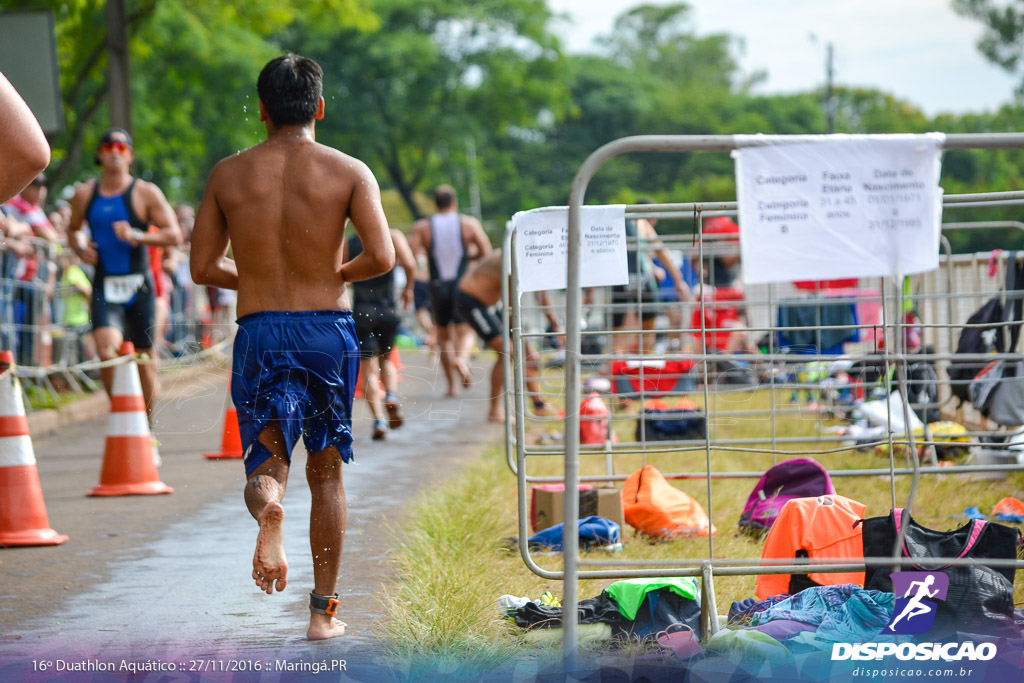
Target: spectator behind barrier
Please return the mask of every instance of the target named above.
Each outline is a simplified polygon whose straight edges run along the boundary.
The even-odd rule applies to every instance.
[[[626,221],[626,237],[638,239],[637,247],[627,252],[627,268],[629,275],[629,284],[611,287],[611,300],[615,307],[612,314],[612,328],[617,331],[635,330],[641,328],[652,333],[641,335],[641,354],[653,349],[656,318],[660,311],[658,294],[660,280],[671,279],[677,301],[684,302],[691,298],[690,289],[678,268],[663,269],[655,266],[652,260],[651,252],[657,255],[662,263],[671,263],[672,259],[669,251],[659,239],[655,227],[658,221],[654,218],[641,218]],[[613,334],[612,349],[614,353],[627,353],[635,349],[636,336]],[[641,197],[636,204],[652,204],[653,200]],[[638,301],[645,305],[638,309],[634,306]]]
[[[659,295],[661,302],[679,302],[678,306],[668,306],[664,312],[668,319],[670,330],[681,330],[683,326],[684,312],[688,307],[685,302],[680,302],[671,277],[667,276],[660,282]],[[659,257],[653,259],[655,266],[668,274],[674,269],[678,270],[683,280],[692,291],[696,288],[699,282],[699,277],[687,255],[679,251],[670,251],[671,263],[666,263]],[[681,332],[672,332],[669,342],[669,349],[674,352],[683,351],[692,351],[692,337]]]
[[[60,236],[51,223],[43,209],[43,205],[47,196],[46,175],[40,174],[18,195],[12,198],[6,203],[11,215],[30,226],[34,235],[50,242],[56,242]]]
[[[89,304],[92,293],[91,281],[82,268],[73,252],[66,248],[61,251],[59,259],[61,270],[60,284],[61,302],[60,321],[64,331],[64,345],[59,353],[55,354],[59,360],[69,365],[80,363],[93,357],[94,351],[90,329]]]
[[[738,304],[726,304],[710,305],[716,302],[741,302],[744,294],[741,278],[741,266],[738,245],[740,227],[728,217],[713,217],[704,222],[703,237],[713,237],[707,243],[714,246],[726,244],[726,248],[705,245],[705,257],[699,271],[703,278],[700,295],[705,297],[705,327],[728,328],[726,332],[708,334],[708,350],[719,350],[725,353],[757,354],[759,351],[748,330],[744,307]],[[699,329],[701,321],[699,307],[695,307],[693,314],[693,326]],[[700,344],[700,333],[696,332],[696,340]]]
[[[51,247],[55,245],[34,236],[33,228],[25,219],[39,221],[52,231],[41,209],[18,197],[0,206],[0,211],[5,215],[3,227],[5,242],[11,253],[2,274],[11,280],[3,287],[3,301],[9,302],[9,308],[4,305],[3,322],[14,327],[13,338],[3,337],[4,344],[15,351],[17,363],[23,366],[45,366],[50,364],[48,327],[51,319],[52,296],[55,284],[56,266],[52,260]],[[28,193],[34,199],[40,195]]]
[[[58,199],[54,204],[52,209],[48,215],[49,220],[58,234],[61,241],[66,243],[67,237],[67,228],[70,217],[71,208],[69,203],[62,199]]]
[[[39,174],[27,187],[5,204],[7,212],[14,218],[29,226],[30,236],[36,238],[31,255],[26,255],[19,272],[21,282],[26,283],[17,287],[15,293],[16,318],[25,326],[20,336],[20,356],[24,365],[45,366],[51,364],[49,324],[54,320],[53,304],[57,278],[56,254],[60,235],[51,223],[43,208],[47,195],[46,175]],[[33,325],[37,329],[26,329]]]

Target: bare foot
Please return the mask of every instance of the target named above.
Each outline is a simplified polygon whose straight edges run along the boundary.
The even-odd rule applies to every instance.
[[[489,413],[487,418],[489,422],[505,423],[505,416],[503,412],[499,411],[500,412],[493,412]]]
[[[265,507],[259,521],[260,529],[258,534],[253,562],[253,570],[252,577],[259,588],[270,595],[275,589],[280,592],[284,589],[287,583],[286,577],[288,568],[283,545],[283,526],[284,510],[279,502],[270,502]]]
[[[344,635],[346,631],[347,624],[329,615],[315,613],[311,615],[311,622],[307,634],[307,640],[321,640]]]
[[[461,377],[462,383],[464,388],[469,389],[472,384],[472,376],[469,370],[464,364],[460,363],[456,367],[458,372]]]

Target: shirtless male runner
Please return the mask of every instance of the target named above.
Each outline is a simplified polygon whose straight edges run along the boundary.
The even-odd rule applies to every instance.
[[[307,451],[306,476],[312,495],[310,542],[313,558],[314,588],[310,595],[311,618],[306,638],[316,640],[344,635],[346,625],[334,617],[338,609],[337,585],[347,516],[341,464],[352,459],[351,411],[360,354],[345,283],[377,276],[393,268],[395,255],[376,180],[363,162],[314,141],[315,120],[323,118],[322,68],[311,59],[288,53],[266,64],[257,81],[260,115],[268,133],[266,141],[219,162],[212,171],[196,217],[191,244],[191,274],[196,283],[238,291],[238,329],[233,348],[232,398],[238,413],[247,479],[243,498],[259,525],[252,574],[257,586],[269,594],[286,588],[288,567],[282,541],[283,505],[292,449],[301,434]],[[343,262],[344,227],[350,219],[364,251],[350,261]],[[226,258],[230,240],[234,259]]]
[[[502,278],[502,251],[498,249],[490,252],[469,269],[459,282],[455,300],[455,319],[470,325],[486,345],[497,353],[498,357],[491,371],[488,420],[494,422],[504,422],[504,374],[502,366],[502,321],[493,309],[501,300]],[[524,368],[525,384],[536,415],[547,415],[551,409],[542,396],[537,381],[537,364],[539,356],[526,339],[522,339],[526,364]],[[546,292],[537,292],[538,299],[555,332],[561,331],[556,318],[551,311]]]

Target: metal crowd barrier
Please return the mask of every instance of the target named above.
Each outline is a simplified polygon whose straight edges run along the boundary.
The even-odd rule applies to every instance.
[[[777,333],[796,329],[779,327],[774,315],[792,292],[780,285],[746,287],[741,304],[746,310],[745,334],[768,335],[767,381],[751,386],[718,384],[728,372],[715,371],[722,362],[765,363],[764,354],[732,353],[726,358],[708,347],[709,334],[735,332],[733,327],[708,327],[706,316],[711,303],[701,296],[684,307],[681,326],[659,329],[658,334],[694,338],[700,346],[645,354],[644,332],[582,326],[596,307],[583,308],[580,281],[580,212],[589,180],[606,161],[623,154],[643,152],[732,151],[738,145],[732,136],[641,136],[617,140],[595,151],[583,164],[573,183],[569,204],[568,285],[565,295],[565,343],[563,389],[542,390],[540,395],[564,395],[565,419],[531,416],[526,411],[522,341],[544,342],[555,334],[524,328],[524,319],[535,325],[537,309],[521,301],[513,225],[505,233],[504,258],[512,283],[505,283],[506,349],[506,384],[512,405],[506,425],[507,460],[518,482],[520,552],[526,565],[541,577],[564,581],[563,613],[576,613],[579,580],[663,576],[701,576],[702,615],[707,634],[718,630],[713,576],[774,573],[841,572],[900,563],[897,548],[892,557],[786,561],[715,557],[713,535],[708,536],[707,560],[581,560],[575,543],[564,543],[563,571],[542,570],[531,557],[528,545],[527,483],[556,482],[564,484],[564,538],[578,536],[579,481],[618,482],[627,477],[614,474],[614,458],[626,454],[652,454],[690,450],[705,453],[705,471],[666,473],[669,479],[704,479],[707,483],[707,515],[714,525],[712,479],[762,476],[765,471],[719,472],[712,467],[712,452],[722,450],[771,455],[773,465],[779,457],[847,452],[855,447],[821,428],[822,416],[831,406],[820,407],[817,432],[812,437],[783,437],[776,432],[776,416],[801,413],[778,405],[777,392],[821,389],[820,383],[783,381],[776,371],[792,364],[870,361],[896,370],[881,380],[887,395],[896,390],[902,399],[902,424],[911,424],[907,366],[916,361],[934,361],[946,386],[938,402],[917,407],[952,408],[944,368],[954,350],[958,333],[971,311],[1001,288],[1002,279],[982,280],[983,255],[952,255],[946,240],[939,270],[914,278],[918,291],[908,295],[879,277],[872,293],[853,292],[849,301],[878,305],[877,323],[850,325],[851,330],[871,328],[876,339],[851,354],[822,354],[819,335],[816,352],[810,355],[782,355],[776,346]],[[708,428],[706,439],[649,444],[644,440],[614,444],[610,434],[616,421],[638,417],[610,411],[605,444],[580,446],[580,404],[583,367],[606,367],[609,359],[636,363],[640,390],[620,392],[618,397],[646,402],[645,363],[652,358],[694,362],[689,393],[702,393]],[[911,428],[897,436],[888,412],[886,438],[858,444],[861,448],[888,446],[888,468],[829,469],[830,476],[889,476],[891,505],[896,508],[895,476],[909,474],[912,483],[904,509],[912,510],[920,475],[1024,470],[1024,464],[939,467],[931,449],[944,442],[933,437],[926,425],[922,439]],[[693,220],[693,234],[658,237],[666,245],[684,243],[696,252],[698,262],[739,247],[704,237],[702,224],[707,216],[736,214],[736,202],[627,205],[626,220],[640,218]],[[767,435],[745,439],[721,439],[712,428],[716,420],[750,416],[750,412],[717,410],[719,397],[768,388],[771,407],[760,415],[770,421]],[[944,149],[1024,148],[1023,134],[947,135]],[[942,203],[947,210],[1024,203],[1024,191],[945,196]],[[544,447],[526,444],[527,421],[536,424],[555,423],[564,425],[564,443]],[[636,338],[636,349],[615,355],[583,352],[582,339],[609,339],[619,334]],[[909,353],[904,316],[907,298],[912,298],[924,314],[919,324],[925,352]],[[564,454],[563,477],[539,477],[527,475],[527,456],[557,457]],[[577,623],[569,618],[563,622],[563,652],[567,669],[576,668]],[[605,454],[605,475],[580,474],[579,455]],[[663,313],[679,303],[653,304],[638,297],[633,306],[639,320],[646,306]],[[987,436],[1001,432],[981,423],[964,436]],[[627,249],[649,251],[652,245],[627,239]],[[623,303],[597,306],[604,319]],[[954,558],[930,558],[954,566],[971,562]],[[1024,567],[1024,561],[992,562],[992,566]],[[896,446],[903,445],[904,466],[896,467]],[[918,456],[919,447],[935,466],[923,467]],[[1024,358],[1013,349],[1001,357],[1011,361]],[[816,334],[845,328],[816,325]],[[787,141],[811,140],[819,137],[778,136]],[[961,360],[991,360],[992,356],[960,356]],[[943,228],[947,230],[969,227],[957,222]],[[686,321],[693,308],[698,326]],[[970,292],[962,291],[965,282],[974,282]]]
[[[67,264],[64,244],[33,237],[28,239],[34,250],[32,258],[18,256],[5,245],[0,245],[0,347],[14,352],[24,391],[34,386],[47,393],[55,403],[59,394],[54,382],[59,376],[68,389],[76,393],[93,392],[99,389],[97,370],[102,366],[88,342],[91,332],[90,324],[73,324],[65,318],[73,298],[82,297],[73,303],[88,309],[88,299],[62,279]],[[166,345],[160,347],[160,367],[169,367],[193,364],[211,354],[210,321],[205,291],[191,283],[190,278],[178,279],[169,295]],[[73,259],[74,263],[88,272],[90,268]]]

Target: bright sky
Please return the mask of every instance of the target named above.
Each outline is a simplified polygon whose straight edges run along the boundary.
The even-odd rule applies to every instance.
[[[754,91],[761,94],[801,92],[824,87],[826,43],[834,44],[834,80],[838,85],[875,87],[919,106],[928,116],[943,112],[963,113],[992,110],[1012,99],[1017,78],[986,61],[974,46],[982,31],[981,24],[954,14],[949,0],[687,0],[692,9],[690,19],[697,35],[727,33],[745,39],[745,52],[740,55],[741,68],[747,73],[764,69],[769,77]],[[555,27],[571,53],[593,50],[593,38],[610,33],[615,17],[642,2],[626,0],[548,0],[553,12],[570,14],[572,21]],[[645,0],[650,4],[669,4],[669,0]]]

